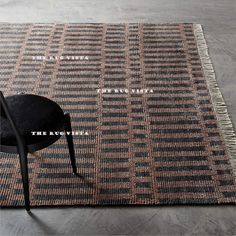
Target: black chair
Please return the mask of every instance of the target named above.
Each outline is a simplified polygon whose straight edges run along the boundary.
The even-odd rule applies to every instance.
[[[0,112],[1,116],[0,129],[0,152],[11,153],[18,153],[19,155],[21,172],[23,185],[25,204],[26,210],[30,211],[29,183],[28,178],[28,173],[27,154],[40,150],[47,147],[57,141],[62,135],[50,135],[50,132],[65,131],[69,150],[70,157],[73,173],[77,173],[73,140],[71,132],[72,132],[71,123],[69,113],[65,114],[58,104],[53,101],[41,96],[29,94],[21,94],[10,96],[5,98],[0,90],[0,100],[1,108]],[[43,131],[45,135],[37,135],[31,132]]]

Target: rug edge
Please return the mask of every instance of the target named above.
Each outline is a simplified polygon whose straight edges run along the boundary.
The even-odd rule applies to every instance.
[[[206,79],[208,88],[210,93],[212,102],[220,128],[226,145],[234,175],[235,180],[236,182],[236,134],[225,102],[222,94],[219,87],[216,79],[216,75],[214,69],[209,53],[209,50],[205,38],[202,26],[201,24],[193,24],[194,33],[197,44],[198,51],[200,58],[205,79]]]

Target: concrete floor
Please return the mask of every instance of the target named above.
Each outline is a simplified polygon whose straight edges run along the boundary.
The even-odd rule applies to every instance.
[[[118,22],[192,22],[201,23],[204,28],[212,59],[216,72],[219,85],[223,94],[235,127],[236,127],[236,95],[235,91],[236,85],[236,0],[230,0],[116,0],[0,0],[0,22],[7,22]],[[236,235],[236,208],[232,206],[203,206],[193,207],[189,206],[181,207],[163,207],[91,208],[87,207],[48,209],[33,209],[33,214],[29,215],[23,210],[4,209],[0,211],[0,236],[15,235],[119,235]]]

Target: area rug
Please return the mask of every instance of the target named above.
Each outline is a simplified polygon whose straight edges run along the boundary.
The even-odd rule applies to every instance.
[[[201,26],[196,24],[183,23],[161,24],[133,24],[0,24],[0,86],[5,96],[18,93],[31,93],[45,96],[59,103],[65,111],[70,112],[72,117],[76,155],[79,177],[72,174],[65,137],[50,147],[29,156],[31,206],[75,205],[152,205],[175,204],[236,204],[235,162],[236,158],[236,137],[224,101],[217,85],[214,72]],[[18,156],[0,153],[0,206],[24,206]]]

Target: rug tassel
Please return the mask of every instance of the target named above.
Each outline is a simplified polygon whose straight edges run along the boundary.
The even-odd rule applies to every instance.
[[[203,70],[211,96],[212,101],[221,130],[225,141],[230,158],[231,163],[233,168],[234,175],[236,181],[236,137],[232,122],[231,122],[227,108],[217,83],[215,74],[214,70],[208,51],[208,49],[203,32],[201,24],[194,24],[194,32],[197,42],[198,49],[202,64]]]

